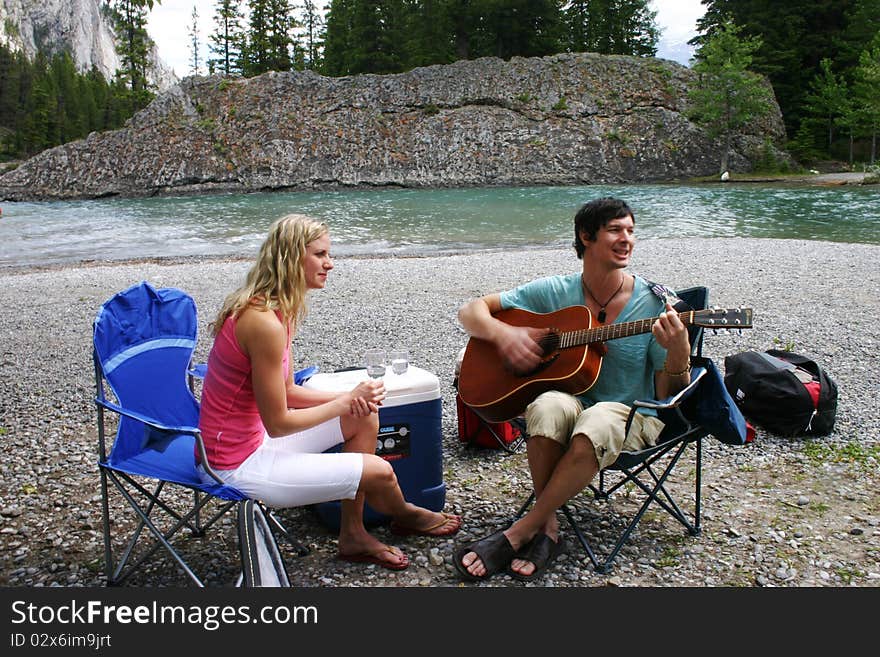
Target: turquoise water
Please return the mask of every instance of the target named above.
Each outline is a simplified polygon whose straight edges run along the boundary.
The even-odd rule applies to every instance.
[[[635,211],[639,239],[674,237],[766,237],[880,244],[880,187],[830,187],[760,184],[669,185],[614,185],[569,187],[541,187],[267,193],[28,203],[3,203],[0,221],[0,266],[46,265],[91,260],[200,255],[253,256],[272,220],[288,212],[300,212],[321,218],[331,226],[334,255],[436,254],[490,248],[567,245],[571,239],[572,217],[583,201],[611,194],[627,200]]]

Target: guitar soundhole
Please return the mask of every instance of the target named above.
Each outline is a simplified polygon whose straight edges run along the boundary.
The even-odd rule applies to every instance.
[[[550,329],[550,332],[541,338],[538,342],[542,349],[545,357],[559,350],[560,344],[560,337],[558,331],[555,329]]]

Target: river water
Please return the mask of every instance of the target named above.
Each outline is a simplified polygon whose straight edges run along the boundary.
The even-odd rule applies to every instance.
[[[258,193],[128,199],[3,203],[0,219],[0,267],[59,264],[136,258],[216,255],[253,257],[272,220],[289,212],[305,213],[326,221],[331,229],[334,255],[385,255],[438,254],[489,248],[564,246],[572,240],[572,217],[583,202],[607,194],[625,199],[635,209],[638,239],[681,237],[765,237],[880,244],[880,189],[876,186],[827,186],[748,184],[729,185],[612,185],[592,186]]]

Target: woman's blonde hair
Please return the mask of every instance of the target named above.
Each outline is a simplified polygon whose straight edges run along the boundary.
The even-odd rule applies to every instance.
[[[257,260],[248,273],[244,284],[226,298],[211,328],[214,336],[219,333],[228,316],[238,316],[247,306],[280,312],[283,319],[294,327],[304,318],[307,310],[305,300],[308,290],[303,269],[303,260],[308,244],[329,232],[326,224],[305,215],[289,214],[278,219],[270,226],[268,235],[260,248]]]

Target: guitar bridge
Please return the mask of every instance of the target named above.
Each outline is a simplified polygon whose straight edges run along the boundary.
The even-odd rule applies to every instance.
[[[560,354],[557,352],[547,359],[542,361],[538,366],[529,372],[519,376],[526,377],[531,377],[542,371],[547,368],[557,360]]]

